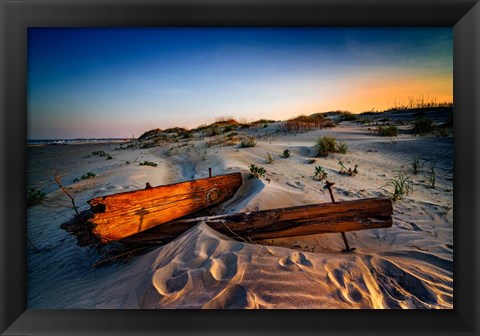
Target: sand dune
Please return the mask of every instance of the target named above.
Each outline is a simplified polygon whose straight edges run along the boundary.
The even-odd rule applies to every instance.
[[[410,135],[401,135],[394,140],[371,135],[363,125],[344,122],[335,128],[296,134],[286,134],[278,131],[278,123],[252,132],[257,138],[257,146],[250,148],[203,146],[204,140],[185,140],[189,145],[179,147],[171,154],[162,147],[117,150],[120,144],[104,144],[33,147],[28,149],[28,185],[46,191],[51,203],[28,208],[28,307],[33,308],[305,308],[330,309],[357,308],[453,308],[453,138],[414,137]],[[437,179],[435,189],[426,186],[426,171],[413,176],[414,192],[394,203],[393,228],[346,233],[350,243],[357,250],[351,253],[342,253],[343,243],[339,234],[328,234],[278,239],[255,243],[225,237],[204,224],[196,226],[168,244],[122,263],[96,268],[90,266],[102,257],[92,248],[81,248],[76,245],[76,239],[58,227],[73,216],[73,211],[66,207],[65,200],[53,181],[53,175],[60,174],[65,185],[73,189],[81,211],[88,208],[86,201],[96,196],[143,188],[146,182],[157,185],[206,177],[211,166],[215,175],[236,171],[243,172],[244,183],[236,195],[213,210],[217,214],[251,211],[316,203],[330,202],[330,196],[323,189],[323,183],[312,178],[315,165],[321,165],[335,183],[336,200],[351,200],[366,197],[388,196],[391,187],[385,185],[398,171],[408,171],[413,156],[419,156],[425,163],[425,170],[434,159]],[[332,154],[325,158],[314,158],[316,163],[310,164],[314,141],[321,135],[333,135],[350,146],[347,154]],[[250,164],[267,168],[266,179],[247,179]],[[353,177],[338,174],[340,159],[348,166],[358,165],[359,173]],[[93,150],[104,150],[113,156],[112,160],[91,156]],[[78,178],[89,170],[97,176],[86,181]],[[145,160],[156,162],[158,167],[139,166]],[[280,157],[284,149],[290,149],[291,157],[287,159]],[[266,164],[267,152],[275,157],[273,164]]]

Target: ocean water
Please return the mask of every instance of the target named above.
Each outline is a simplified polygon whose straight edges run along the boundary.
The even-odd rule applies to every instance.
[[[27,139],[27,145],[63,145],[68,144],[89,143],[104,143],[131,140],[124,138],[110,138],[86,139],[80,138],[78,139]]]

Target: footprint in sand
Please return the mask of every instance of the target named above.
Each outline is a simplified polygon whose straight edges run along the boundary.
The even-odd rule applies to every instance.
[[[166,283],[166,287],[169,293],[177,292],[181,290],[185,287],[187,283],[189,278],[189,274],[187,272],[183,272],[178,275],[167,280]]]
[[[236,254],[232,253],[223,254],[218,257],[213,259],[211,264],[210,271],[214,279],[218,281],[225,281],[230,279],[234,277],[237,273],[238,258]]]
[[[184,272],[178,271],[170,276],[168,274],[164,269],[160,269],[155,272],[153,279],[153,283],[158,292],[162,295],[168,295],[177,292],[181,291],[187,284],[189,280],[190,276],[188,272]]]
[[[290,257],[286,257],[288,258],[284,258],[279,261],[279,264],[282,266],[288,267],[293,265],[295,264],[291,259]]]
[[[384,295],[399,301],[409,300],[421,305],[425,303],[429,304],[433,304],[437,301],[436,296],[429,288],[425,286],[421,279],[414,275],[402,269],[394,263],[384,259],[380,259],[372,261],[372,266],[375,271],[373,274],[377,279],[378,284]]]
[[[361,292],[351,284],[348,287],[348,298],[349,300],[357,303],[363,300],[363,296]]]
[[[301,265],[309,267],[311,267],[313,266],[311,261],[302,253],[301,252],[299,253],[295,253],[293,257],[293,261],[298,264]]]
[[[198,256],[205,258],[209,258],[216,250],[219,244],[219,241],[215,239],[208,239],[210,240],[205,240],[200,243],[199,249]]]
[[[210,301],[202,307],[208,309],[235,309],[254,308],[254,301],[243,286],[235,284],[226,288]]]
[[[303,253],[299,252],[300,253],[295,253],[291,256],[289,256],[280,260],[279,263],[281,266],[288,267],[295,265],[293,264],[300,266],[312,267],[313,265],[312,263]]]
[[[305,184],[299,181],[293,181],[295,182],[287,181],[286,183],[287,185],[297,189],[303,190],[305,186]]]
[[[327,273],[328,279],[337,287],[338,291],[340,297],[347,301],[357,303],[361,302],[364,298],[364,296],[357,286],[363,284],[364,288],[366,286],[361,279],[361,284],[355,284],[345,271],[344,269],[335,268]]]
[[[333,269],[332,271],[327,273],[327,276],[329,280],[333,282],[336,286],[338,288],[344,289],[346,286],[344,280],[344,273],[342,270],[338,269]]]

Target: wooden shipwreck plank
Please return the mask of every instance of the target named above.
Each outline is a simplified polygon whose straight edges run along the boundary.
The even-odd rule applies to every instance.
[[[94,198],[88,202],[94,215],[89,221],[93,234],[99,237],[102,243],[121,239],[184,216],[193,212],[219,203],[232,197],[242,184],[242,178],[240,173],[234,173],[225,175],[150,188]]]
[[[241,238],[255,240],[328,233],[342,232],[391,227],[393,209],[391,200],[382,198],[370,198],[351,201],[346,201],[334,203],[315,204],[304,206],[266,210],[256,212],[189,219],[171,221],[126,239],[125,242],[140,243],[147,243],[156,241],[173,239],[197,224],[204,222],[213,229],[233,238]]]

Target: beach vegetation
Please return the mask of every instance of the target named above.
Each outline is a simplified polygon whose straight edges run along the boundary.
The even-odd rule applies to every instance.
[[[187,131],[187,129],[180,127],[174,127],[163,130],[163,133],[174,134],[179,134],[183,132]]]
[[[421,162],[419,156],[417,156],[413,158],[412,161],[413,174],[417,174],[423,170],[423,162]]]
[[[168,157],[179,154],[180,151],[178,146],[176,147],[172,147],[165,151],[165,155],[170,156]]]
[[[437,129],[433,132],[433,135],[436,137],[447,137],[449,135],[449,131],[446,127],[442,127]]]
[[[226,132],[228,132],[234,130],[238,128],[238,125],[225,125],[223,129],[224,134]]]
[[[215,118],[215,122],[211,124],[203,124],[192,130],[189,132],[202,132],[208,136],[213,136],[222,134],[238,128],[243,125],[230,116],[223,116]]]
[[[433,124],[433,120],[428,118],[420,118],[415,121],[413,130],[416,135],[422,135],[427,134],[433,131],[434,129]]]
[[[336,137],[331,136],[324,136],[317,139],[315,146],[315,152],[316,156],[327,156],[331,153],[340,153],[345,154],[348,149],[348,145],[344,142],[337,143]]]
[[[157,128],[158,129],[153,129],[143,133],[143,134],[137,139],[141,141],[144,140],[149,140],[155,138],[162,135],[163,131],[161,129]]]
[[[92,155],[101,156],[99,157],[104,157],[108,155],[106,152],[102,151],[94,151],[93,150]]]
[[[436,161],[434,160],[430,162],[430,164],[427,179],[429,183],[429,187],[435,189],[436,177],[436,170],[435,172]]]
[[[275,157],[270,153],[267,152],[266,162],[269,164],[273,164],[274,160],[275,162]]]
[[[72,192],[62,185],[61,178],[58,174],[54,178],[54,180],[58,186],[61,191],[68,197],[72,206],[72,208],[75,212],[76,215],[80,214],[79,213],[78,208],[75,202],[75,199],[76,195],[72,193]]]
[[[226,146],[233,146],[237,144],[238,142],[238,137],[236,132],[233,132],[227,135],[220,136],[210,139],[205,143],[206,147],[212,147],[217,145]]]
[[[285,149],[283,152],[282,157],[285,158],[289,158],[290,156],[290,151],[289,149]]]
[[[258,120],[254,121],[250,124],[254,125],[265,124],[275,123],[275,120],[267,119],[260,119]]]
[[[41,204],[45,199],[46,198],[46,194],[42,191],[36,188],[32,188],[27,191],[27,207],[30,207]]]
[[[342,160],[339,160],[338,165],[339,163],[340,167],[339,174],[350,176],[355,176],[357,173],[358,175],[358,166],[359,165],[355,164],[353,170],[351,167],[347,168]]]
[[[182,132],[178,135],[183,139],[189,139],[193,137],[193,133],[190,131],[187,130]]]
[[[241,140],[240,145],[241,148],[255,147],[256,145],[256,141],[254,137],[247,137],[249,136],[245,137]]]
[[[113,158],[110,154],[105,152],[106,151],[94,151],[93,150],[92,155],[102,157],[106,157],[107,160],[112,160]]]
[[[233,116],[229,116],[228,115],[224,116],[216,117],[215,120],[214,124],[221,125],[238,125],[239,123]]]
[[[149,142],[147,143],[143,143],[141,147],[140,148],[144,149],[151,148],[157,146],[157,144],[153,142]]]
[[[253,164],[249,166],[250,173],[249,178],[260,178],[264,176],[266,172],[265,168],[261,167],[258,167]]]
[[[347,111],[339,111],[338,113],[340,117],[340,121],[356,121],[358,118],[359,117],[355,114],[351,112]]]
[[[314,176],[312,176],[316,179],[321,180],[319,181],[326,179],[328,174],[327,173],[321,166],[316,166],[315,169]]]
[[[362,118],[357,117],[357,119],[355,121],[356,123],[364,125],[365,124],[371,123],[372,122],[369,118],[361,117]]]
[[[339,144],[338,142],[337,148],[337,152],[342,154],[346,154],[348,150],[348,146],[346,142],[340,142]]]
[[[410,175],[403,172],[399,172],[396,176],[392,177],[386,184],[394,187],[394,191],[391,194],[392,200],[396,201],[402,199],[406,195],[413,191],[413,182]]]
[[[323,114],[317,114],[313,114],[308,116],[304,115],[301,115],[283,122],[283,127],[286,132],[306,132],[319,129],[335,127],[335,123],[329,120],[327,120]]]
[[[417,97],[408,97],[407,101],[404,100],[398,101],[395,99],[393,106],[384,111],[398,111],[412,109],[420,109],[443,108],[453,108],[453,102],[447,101],[439,102],[436,97],[430,97],[422,94]]]
[[[214,125],[209,128],[209,130],[208,135],[211,136],[215,136],[220,134],[220,128],[216,125]]]
[[[330,153],[334,153],[336,148],[336,138],[331,136],[323,136],[317,140],[315,145],[316,153],[317,156],[326,156]]]
[[[394,125],[389,125],[387,126],[380,126],[376,129],[374,133],[378,134],[380,136],[387,136],[389,137],[398,136],[398,127]]]
[[[97,176],[96,175],[96,174],[90,171],[86,173],[79,178],[82,180],[91,179]]]
[[[275,122],[274,120],[264,119],[261,119],[254,121],[249,124],[248,126],[253,126],[257,128],[259,128],[264,127],[262,128],[268,127],[268,125]]]
[[[142,164],[142,162],[138,165],[143,166],[148,166],[157,167],[158,164],[150,161],[146,161],[146,159]]]

